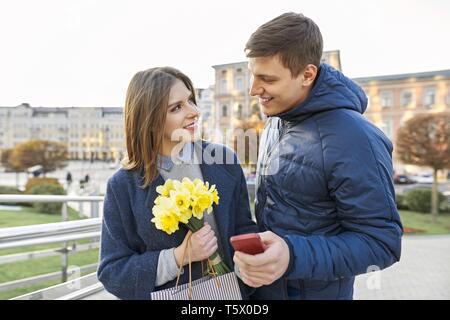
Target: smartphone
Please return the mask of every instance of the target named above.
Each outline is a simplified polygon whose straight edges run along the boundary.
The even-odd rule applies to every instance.
[[[265,251],[266,247],[262,241],[257,233],[251,233],[247,234],[244,234],[233,236],[229,239],[235,251],[240,251],[249,254],[253,255],[261,253]]]

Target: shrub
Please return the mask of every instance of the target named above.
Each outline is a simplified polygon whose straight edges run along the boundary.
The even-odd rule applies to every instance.
[[[22,193],[18,188],[10,186],[0,186],[0,194],[22,194]]]
[[[22,194],[22,193],[18,188],[10,186],[0,186],[0,194],[16,195]],[[12,202],[4,203],[0,202],[0,205],[21,205],[21,203],[10,203]]]
[[[29,178],[25,187],[25,193],[29,194],[31,189],[35,186],[45,184],[47,185],[48,184],[54,185],[61,186],[57,179],[55,178]]]
[[[431,189],[414,189],[409,191],[408,191],[404,199],[405,203],[410,210],[418,212],[429,213],[431,212]],[[445,209],[447,201],[446,197],[441,193],[439,191],[438,196],[439,210]]]
[[[66,193],[63,187],[59,185],[51,184],[40,184],[35,186],[30,189],[29,194],[40,195],[65,195]],[[34,209],[40,212],[52,214],[61,214],[62,203],[50,203],[36,202],[32,204]]]
[[[405,196],[401,194],[397,194],[396,193],[395,198],[397,209],[402,210],[407,210],[409,209],[407,205],[406,204],[405,200]]]

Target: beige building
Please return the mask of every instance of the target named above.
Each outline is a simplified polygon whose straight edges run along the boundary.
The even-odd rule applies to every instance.
[[[0,107],[0,150],[11,148],[22,142],[33,139],[48,140],[60,142],[66,145],[71,159],[81,159],[88,160],[92,159],[113,160],[117,161],[122,158],[125,148],[124,143],[123,108],[46,108],[42,107],[34,108],[27,104],[22,104],[15,107]]]
[[[419,168],[412,166],[406,166],[401,164],[397,159],[395,154],[396,138],[396,133],[400,126],[407,120],[417,114],[450,111],[450,70],[442,70],[428,72],[393,75],[359,78],[351,79],[362,86],[369,99],[369,104],[365,114],[367,118],[385,132],[394,144],[394,167],[399,174],[405,172],[412,173],[418,172]]]
[[[240,62],[212,66],[215,70],[214,105],[212,116],[213,128],[224,134],[226,130],[233,130],[236,126],[238,121],[244,118],[248,118],[253,114],[259,114],[258,98],[249,96],[251,74],[248,68],[248,61]]]
[[[325,63],[333,67],[338,70],[342,71],[340,57],[340,51],[338,50],[334,50],[330,51],[325,51],[323,52],[321,62],[324,63]]]
[[[202,132],[207,133],[211,127],[212,122],[212,114],[214,103],[214,85],[212,85],[207,88],[195,88],[197,105],[201,115]]]

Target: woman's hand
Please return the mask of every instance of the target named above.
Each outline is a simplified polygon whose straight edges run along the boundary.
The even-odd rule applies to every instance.
[[[194,233],[190,231],[187,233],[181,245],[175,248],[174,253],[175,257],[178,267],[188,264],[189,260],[189,252],[186,252],[184,259],[184,261],[181,261],[183,257],[183,253],[187,245],[188,241],[190,241],[191,261],[194,262],[204,260],[210,257],[218,248],[217,239],[214,232],[209,224],[205,223],[205,225],[199,230]]]

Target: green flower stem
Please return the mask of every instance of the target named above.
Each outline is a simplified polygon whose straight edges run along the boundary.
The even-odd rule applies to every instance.
[[[189,219],[189,220],[187,224],[186,224],[190,231],[191,230],[193,233],[201,229],[204,225],[204,220],[202,219],[198,219],[193,216]]]
[[[218,252],[216,250],[209,258],[209,260],[213,261],[218,257],[220,257],[220,262],[214,265],[213,266],[215,271],[219,276],[228,273],[232,271],[229,268],[220,256]],[[191,217],[186,225],[187,225],[188,229],[192,231],[193,233],[199,230],[203,227],[204,223],[204,219],[198,219],[194,217]],[[208,269],[211,273],[213,270],[210,270],[210,268],[208,264]]]
[[[216,272],[219,276],[227,273],[231,272],[231,271],[222,259],[217,251],[216,252],[212,254],[209,258],[209,260],[214,261],[219,255],[220,259],[220,262],[214,265],[213,263],[214,270],[209,270]]]

